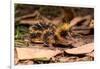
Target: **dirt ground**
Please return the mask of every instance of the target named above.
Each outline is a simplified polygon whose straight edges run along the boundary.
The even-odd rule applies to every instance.
[[[93,61],[94,59],[94,20],[94,9],[92,8],[74,7],[53,6],[39,5],[35,5],[19,4],[15,4],[15,34],[14,41],[15,39],[14,45],[15,49],[14,50],[14,61],[15,65],[24,65],[41,64],[60,63],[74,62],[85,61]]]

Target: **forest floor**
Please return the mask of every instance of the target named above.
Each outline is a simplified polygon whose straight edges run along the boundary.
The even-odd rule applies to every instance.
[[[21,4],[15,4],[15,28],[14,47],[14,61],[15,65],[24,65],[41,64],[60,63],[75,62],[84,61],[93,61],[94,59],[94,9],[92,8],[73,7],[54,6],[33,5]]]

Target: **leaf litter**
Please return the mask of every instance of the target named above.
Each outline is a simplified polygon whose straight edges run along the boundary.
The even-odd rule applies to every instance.
[[[15,38],[14,46],[15,44],[14,55],[14,61],[15,65],[25,65],[36,64],[40,64],[59,63],[74,62],[83,61],[93,61],[94,59],[94,20],[94,9],[92,8],[69,7],[65,7],[61,6],[62,7],[57,6],[53,6],[35,5],[19,4],[15,4],[15,36],[14,40]]]

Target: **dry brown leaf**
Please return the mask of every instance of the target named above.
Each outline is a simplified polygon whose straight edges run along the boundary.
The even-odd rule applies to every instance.
[[[14,64],[17,64],[19,60],[17,56],[17,53],[15,48],[14,53]]]
[[[29,59],[43,60],[48,60],[52,57],[62,52],[59,50],[51,50],[45,49],[31,48],[16,48],[18,57],[20,60]]]
[[[61,62],[68,62],[70,60],[68,59],[70,58],[62,57],[58,60]]]
[[[16,18],[15,21],[19,21],[27,18],[33,17],[40,14],[38,11],[34,11],[36,12],[29,14],[19,17]]]
[[[31,60],[26,60],[22,62],[24,63],[22,64],[32,65],[34,62]]]
[[[62,57],[58,60],[61,62],[73,62],[77,61],[78,57]]]
[[[89,28],[94,28],[94,20],[91,20],[90,25],[89,23]]]
[[[78,22],[82,20],[82,17],[76,17],[70,21],[70,26],[72,27],[78,23]]]
[[[75,17],[75,18],[71,20],[70,25],[72,27],[79,23],[81,21],[85,19],[86,21],[85,20],[84,25],[88,25],[89,24],[91,19],[91,15],[86,15],[88,16],[80,17]]]
[[[86,54],[92,52],[94,49],[93,44],[95,43],[88,43],[90,44],[83,45],[79,47],[70,49],[65,50],[66,53],[71,54],[76,54],[74,55],[81,54]]]
[[[94,52],[92,52],[85,55],[88,55],[86,56],[94,57]]]
[[[14,58],[14,64],[17,64],[19,60],[18,58]]]
[[[18,65],[30,65],[34,64],[34,61],[30,60],[22,60],[18,62]]]
[[[31,19],[33,20],[29,19],[31,20],[20,20],[20,24],[27,24],[31,25],[37,23],[41,22],[39,21],[41,20],[35,20]]]

